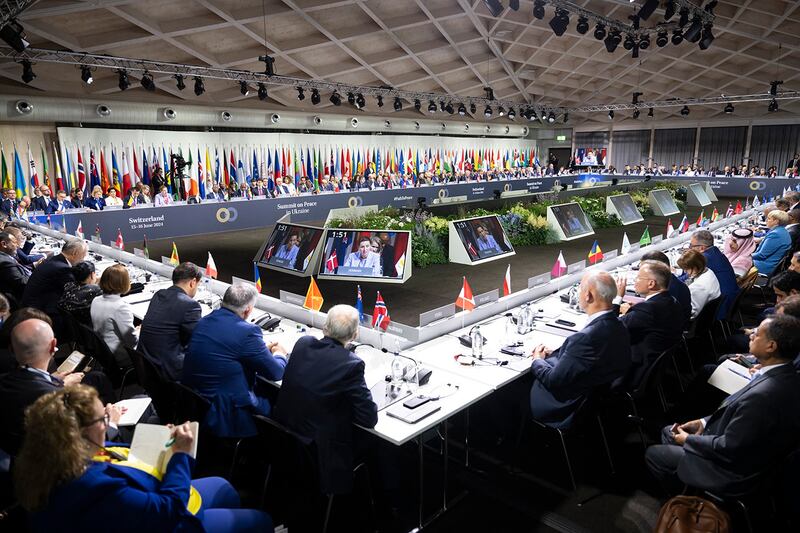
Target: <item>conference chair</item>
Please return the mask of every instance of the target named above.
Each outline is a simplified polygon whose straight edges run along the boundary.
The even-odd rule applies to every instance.
[[[78,344],[84,348],[83,354],[91,355],[101,366],[105,375],[109,378],[114,389],[119,389],[118,399],[122,399],[128,377],[134,372],[134,367],[124,368],[117,363],[114,355],[103,340],[95,333],[93,329],[83,324],[78,323]]]
[[[280,484],[275,509],[288,509],[287,524],[291,530],[328,532],[331,522],[331,514],[336,493],[322,493],[320,482],[321,473],[316,447],[313,441],[298,434],[272,418],[256,415],[255,419],[261,435],[268,444],[270,461],[262,492],[262,502],[266,503],[268,492],[273,483]],[[368,466],[363,462],[353,467],[353,476],[357,477],[359,472],[363,471],[369,500],[369,520],[372,525],[375,521],[375,507]],[[325,514],[321,517],[308,514],[308,501],[301,497],[309,494],[322,495],[325,503]],[[287,484],[291,488],[288,495],[284,489]],[[320,517],[322,523],[321,530],[319,525]],[[338,527],[333,530],[339,530],[344,528]]]
[[[690,350],[690,343],[701,344],[708,338],[712,352],[712,356],[716,356],[716,346],[714,340],[713,329],[719,307],[725,297],[722,295],[717,298],[708,302],[703,308],[697,316],[691,323],[688,331],[683,334],[683,343],[690,365],[693,371],[692,354]],[[710,361],[713,361],[717,357],[712,357]]]
[[[769,275],[759,273],[755,283],[755,287],[760,290],[763,303],[760,307],[764,308],[771,305],[767,298],[767,289],[771,290],[772,279],[776,275],[788,269],[791,262],[792,251],[790,248],[784,255],[773,270]]]
[[[145,355],[137,349],[124,346],[132,362],[138,383],[142,386],[152,400],[154,406],[161,423],[174,423],[178,421],[175,411],[177,399],[172,383],[165,379],[156,365]]]

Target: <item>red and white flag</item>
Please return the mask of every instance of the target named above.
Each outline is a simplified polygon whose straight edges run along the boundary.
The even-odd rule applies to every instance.
[[[120,250],[124,249],[124,243],[122,234],[120,229],[118,227],[118,234],[116,238],[115,245]]]
[[[471,257],[478,257],[479,255],[478,253],[471,242],[469,242],[467,246],[467,249]]]
[[[75,232],[75,236],[80,239],[84,239],[84,236],[82,227],[82,223],[79,219],[79,222]]]
[[[273,245],[269,246],[265,252],[264,257],[265,257],[265,261],[268,261],[271,257],[274,252],[275,247],[274,243]]]
[[[689,223],[687,218],[685,214],[684,214],[683,218],[680,224],[679,225],[679,231],[681,234],[687,232],[689,229]]]
[[[326,272],[331,273],[335,272],[339,265],[336,251],[334,249],[326,261]]]
[[[674,232],[675,231],[670,218],[668,221],[666,231],[666,238],[667,238],[671,237]]]
[[[567,265],[563,256],[563,252],[560,251],[558,257],[551,270],[551,278],[557,278],[563,275],[567,272]]]
[[[390,320],[388,309],[385,304],[379,291],[377,293],[376,301],[373,312],[372,323],[373,328],[379,327],[385,331],[388,327]]]
[[[208,252],[208,256],[207,263],[205,270],[205,275],[213,279],[217,279],[218,273],[216,265],[212,256],[210,252]]]
[[[503,284],[503,296],[508,296],[511,292],[511,283],[510,264],[509,264],[505,273]]]
[[[465,276],[463,278],[463,282],[462,287],[458,296],[455,302],[455,306],[462,308],[462,310],[469,311],[473,310],[475,307],[475,302],[471,288],[468,283]]]

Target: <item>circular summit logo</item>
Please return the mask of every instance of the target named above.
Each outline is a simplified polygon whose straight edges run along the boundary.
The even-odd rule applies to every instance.
[[[449,196],[449,191],[446,189],[440,189],[438,192],[438,197],[441,199]]]
[[[349,198],[348,199],[348,207],[351,207],[350,208],[363,206],[363,198],[360,196],[353,196]]]
[[[758,191],[763,190],[766,188],[766,184],[764,182],[760,181],[751,181],[749,185],[749,188],[754,191]]]
[[[221,208],[216,211],[216,218],[218,222],[222,223],[233,222],[237,220],[238,216],[238,211],[234,208]]]
[[[504,191],[511,191],[512,189],[510,184],[505,184],[504,187]]]

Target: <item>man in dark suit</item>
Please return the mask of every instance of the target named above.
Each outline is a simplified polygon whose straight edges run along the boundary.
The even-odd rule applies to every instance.
[[[144,198],[140,198],[140,190],[134,187],[129,190],[129,191],[125,198],[124,197],[122,205],[123,209],[127,209],[135,207],[140,204],[144,202]]]
[[[554,428],[565,428],[571,425],[574,414],[584,399],[594,391],[610,384],[624,375],[631,363],[630,337],[626,329],[613,311],[613,300],[617,292],[616,282],[606,271],[592,271],[585,274],[580,283],[579,299],[580,307],[588,314],[588,321],[582,330],[568,337],[560,348],[553,352],[541,344],[533,350],[532,372],[535,379],[530,395],[531,411],[535,419]]]
[[[16,208],[17,202],[16,203],[15,193],[14,189],[7,188],[2,190],[2,199],[0,202],[0,211],[8,217],[11,218]]]
[[[322,491],[326,493],[342,493],[351,491],[355,451],[365,446],[354,446],[354,441],[365,442],[366,435],[355,428],[354,423],[369,428],[375,427],[378,419],[377,409],[365,381],[365,362],[345,347],[358,336],[359,314],[355,308],[345,305],[337,305],[329,310],[323,331],[325,336],[320,340],[308,335],[299,339],[293,349],[285,371],[274,417],[296,432],[314,442],[319,458]]]
[[[796,208],[789,211],[788,210],[789,222],[785,227],[791,238],[791,249],[794,251],[800,249],[800,209]]]
[[[155,364],[159,366],[164,376],[175,381],[180,379],[186,350],[193,331],[201,317],[201,306],[194,298],[203,275],[202,270],[191,262],[185,262],[177,266],[172,273],[173,285],[154,294],[142,323],[139,338],[138,348]]]
[[[20,264],[17,259],[17,253],[19,244],[17,238],[10,232],[4,231],[0,233],[0,291],[13,297],[17,303],[21,300],[25,288],[29,280],[30,275],[27,269]]]
[[[728,310],[738,295],[739,289],[734,272],[729,260],[725,256],[714,244],[714,238],[710,231],[706,230],[697,230],[692,235],[689,248],[699,251],[705,256],[708,268],[713,271],[716,276],[720,286],[721,295],[725,297],[721,305],[717,314],[717,319],[723,319],[727,316]]]
[[[620,305],[620,320],[626,327],[630,335],[632,365],[620,385],[632,389],[636,388],[647,370],[660,354],[680,341],[683,329],[682,321],[674,319],[682,314],[681,306],[669,293],[667,289],[672,275],[670,269],[660,261],[640,261],[638,273],[634,282],[634,291],[646,300],[633,305],[622,302],[628,279],[622,276],[617,282],[618,295],[614,303]]]
[[[45,211],[46,214],[60,213],[64,211],[73,207],[71,202],[66,199],[66,192],[60,189],[56,194],[56,199],[50,200],[50,201]]]
[[[796,447],[800,428],[800,411],[789,406],[800,405],[800,378],[791,363],[800,351],[800,320],[784,315],[765,319],[751,336],[750,350],[761,366],[753,374],[747,385],[727,398],[717,410],[708,417],[666,427],[662,431],[662,444],[648,447],[645,459],[650,470],[669,492],[679,491],[684,484],[725,495],[745,492],[755,486],[762,474]]]
[[[215,436],[240,438],[257,435],[257,429],[253,418],[254,414],[268,416],[272,407],[267,398],[257,396],[254,391],[256,374],[268,380],[277,381],[283,378],[287,351],[278,342],[265,344],[260,327],[247,321],[254,307],[258,294],[252,285],[238,284],[228,288],[223,297],[221,307],[199,321],[193,332],[184,361],[181,382],[212,402],[203,423]]]
[[[677,301],[681,308],[684,319],[683,326],[686,327],[691,317],[691,295],[688,286],[675,275],[671,273],[670,282],[668,288],[668,293]],[[649,260],[654,260],[662,263],[671,268],[671,264],[667,255],[660,251],[650,251],[643,254],[641,258],[642,261]]]
[[[57,304],[63,293],[65,284],[76,281],[70,267],[85,259],[88,249],[87,243],[79,239],[69,239],[63,246],[60,254],[55,255],[37,267],[28,281],[20,303],[20,307],[34,307],[43,311],[53,320],[55,335],[67,339],[66,331]]]
[[[51,199],[50,196],[50,191],[49,187],[44,186],[39,188],[34,188],[34,196],[31,200],[31,211],[46,211]]]

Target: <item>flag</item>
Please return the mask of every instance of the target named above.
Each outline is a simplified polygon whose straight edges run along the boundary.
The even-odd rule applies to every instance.
[[[205,275],[213,279],[217,279],[218,273],[217,268],[213,258],[210,252],[208,252],[208,256],[207,263],[205,270]]]
[[[567,265],[563,256],[563,252],[561,250],[551,270],[551,278],[557,278],[563,275],[567,272]]]
[[[16,147],[14,147],[14,185],[17,201],[28,194],[28,188],[26,179],[24,175],[22,164]]]
[[[696,227],[698,227],[698,228],[702,226],[705,219],[704,214],[704,210],[701,210],[701,213],[700,213],[696,222]]]
[[[360,285],[357,285],[357,297],[355,307],[358,311],[359,315],[359,321],[363,321],[364,317],[363,308],[363,303],[362,294],[361,290]]]
[[[379,290],[378,290],[375,305],[373,311],[372,324],[373,328],[379,327],[385,331],[388,327],[390,320],[388,309],[383,300]]]
[[[326,261],[326,272],[330,273],[334,273],[339,266],[337,254],[334,248]]]
[[[757,207],[760,206],[761,202],[758,197],[759,196],[755,195],[753,201],[752,200],[752,205],[753,207]]]
[[[462,287],[457,298],[455,302],[456,307],[461,307],[465,311],[472,311],[475,307],[475,302],[471,288],[468,283],[464,275]]]
[[[120,250],[124,249],[124,246],[123,237],[120,229],[118,227],[118,234],[116,238],[115,245]]]
[[[53,226],[52,225],[51,215],[49,214],[47,214],[47,218],[46,216],[48,226],[51,230]]]
[[[728,218],[733,215],[733,209],[732,204],[729,203],[729,205],[726,210],[725,216],[723,217]]]
[[[719,217],[719,214],[717,208],[715,207],[712,213],[710,221],[713,223],[717,221]]]
[[[96,225],[94,236],[98,238],[99,239],[101,235],[101,230],[99,225]]]
[[[55,143],[53,143],[54,159],[55,164],[56,186],[57,190],[64,190],[69,191],[70,187],[65,184],[65,177],[62,171],[59,159],[59,153],[56,148]]]
[[[81,220],[79,220],[79,222],[75,232],[75,236],[80,239],[84,239],[84,237]]]
[[[667,224],[665,238],[670,238],[674,232],[675,231],[671,221],[670,217]]]
[[[34,160],[31,152],[29,144],[28,146],[29,173],[30,185],[31,187],[36,188],[40,187],[39,179]]]
[[[740,200],[737,200],[737,202],[736,206],[733,213],[737,215],[742,213],[743,211],[742,205]]]
[[[13,184],[11,180],[6,161],[5,156],[4,150],[0,145],[0,156],[2,161],[0,169],[0,187],[5,188],[9,188],[14,189]]]
[[[601,249],[598,244],[597,240],[595,240],[591,249],[588,255],[589,262],[593,265],[603,260],[603,254]]]
[[[47,159],[45,150],[42,143],[40,143],[41,153],[42,166],[43,178],[43,184],[50,187],[50,180],[49,176]]]
[[[511,292],[511,281],[510,264],[509,264],[505,273],[503,284],[503,296],[508,296]]]
[[[689,225],[688,220],[685,214],[684,215],[679,225],[678,229],[680,234],[687,232],[689,229]]]
[[[77,151],[77,171],[78,187],[82,190],[86,191],[86,173],[85,168],[80,150],[79,148]]]
[[[622,254],[620,255],[625,255],[630,252],[630,248],[631,248],[630,242],[626,232],[623,233],[623,238],[620,253]]]
[[[302,307],[315,311],[319,311],[321,309],[324,300],[313,276],[311,276],[308,290]]]
[[[143,249],[144,255],[146,259],[149,259],[149,252],[147,244],[147,240],[146,235],[143,235]]]
[[[261,282],[260,275],[257,263],[254,262],[254,278],[255,286],[258,292],[261,293],[262,289],[262,284]]]
[[[172,250],[170,258],[170,265],[174,266],[178,266],[180,263],[178,252],[175,242],[173,240],[172,245]]]
[[[646,227],[641,237],[639,242],[640,246],[645,246],[651,244],[651,238],[649,232],[649,226],[646,226]]]

